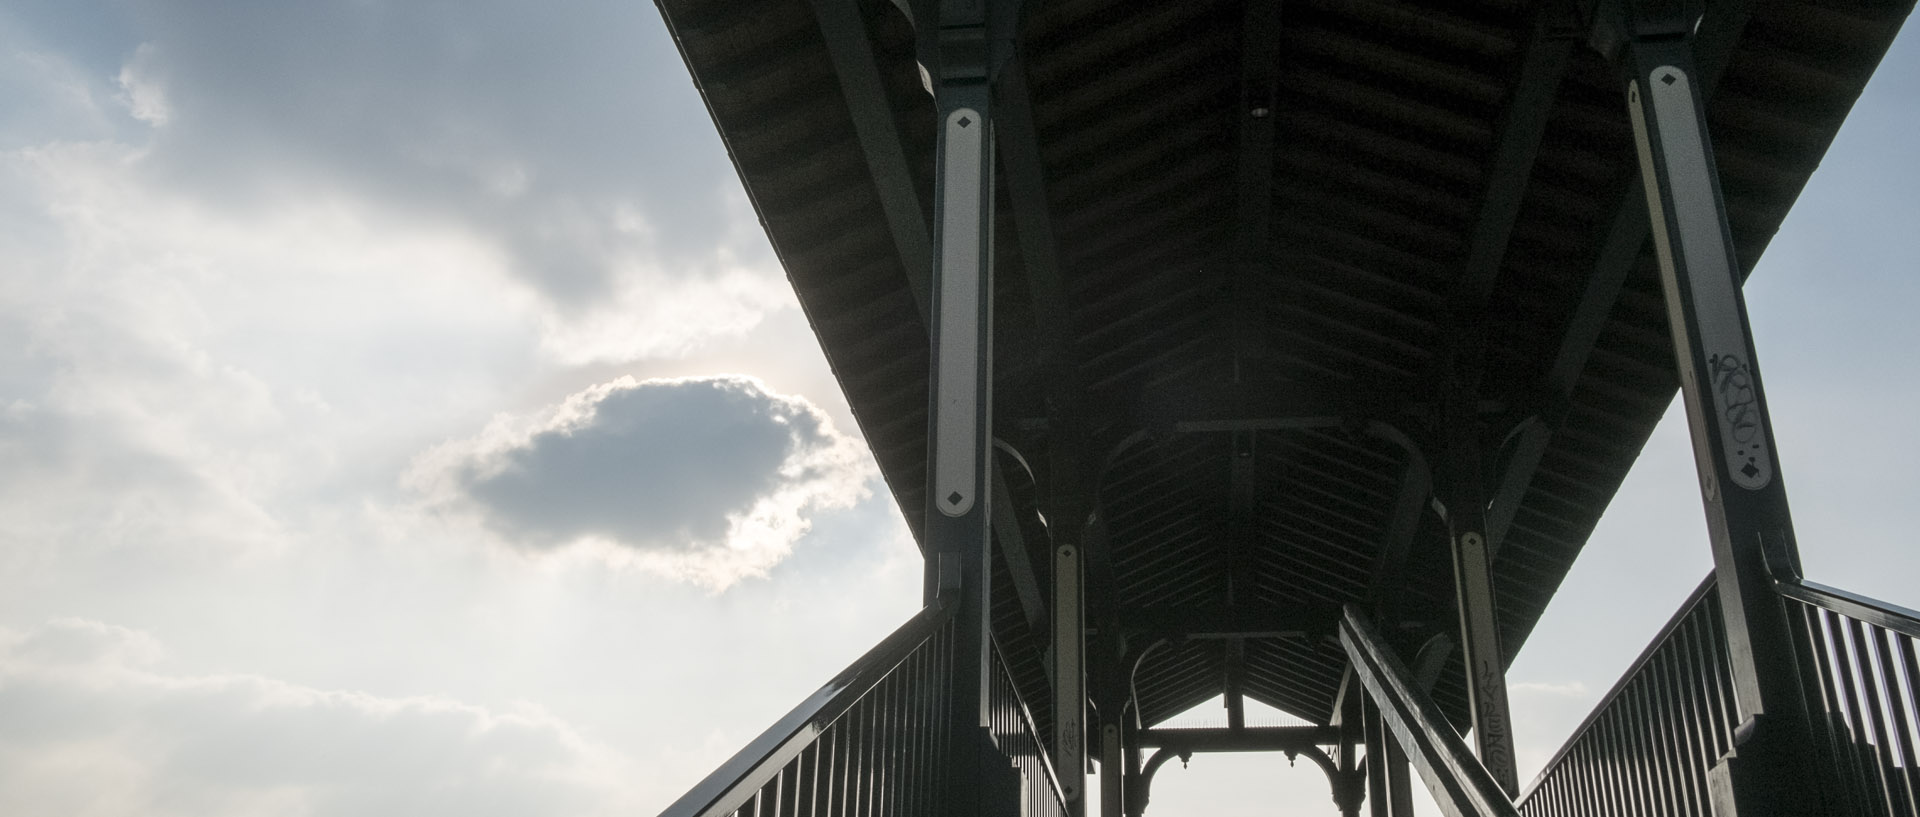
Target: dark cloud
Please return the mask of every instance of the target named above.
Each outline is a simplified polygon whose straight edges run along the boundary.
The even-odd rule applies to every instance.
[[[656,383],[607,391],[592,403],[591,416],[578,424],[539,432],[492,463],[470,465],[461,480],[469,494],[488,509],[491,519],[524,541],[563,540],[594,534],[629,543],[659,543],[670,548],[725,537],[727,516],[746,512],[755,500],[772,492],[781,481],[780,467],[793,454],[828,442],[822,418],[796,402],[772,397],[744,381],[706,380]]]
[[[801,398],[771,394],[751,378],[719,378],[637,381],[628,378],[581,392],[542,416],[513,427],[499,423],[478,438],[435,452],[425,467],[506,539],[521,548],[547,551],[583,540],[607,541],[628,551],[661,557],[678,572],[720,585],[775,564],[808,526],[807,513],[819,507],[848,505],[862,493],[866,476],[856,442],[839,434],[822,412]]]

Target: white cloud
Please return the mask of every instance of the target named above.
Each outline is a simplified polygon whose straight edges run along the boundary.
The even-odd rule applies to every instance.
[[[1533,695],[1549,697],[1585,699],[1589,694],[1587,685],[1580,681],[1574,680],[1563,682],[1511,682],[1508,687],[1509,693],[1516,695]]]
[[[629,761],[540,711],[500,712],[431,696],[396,698],[314,688],[251,675],[165,673],[160,645],[146,634],[93,621],[62,618],[25,632],[0,632],[0,812],[24,815],[299,815],[303,817],[438,814],[515,815],[595,815],[632,809]]]
[[[155,188],[137,174],[146,153],[110,142],[61,143],[0,153],[0,201],[20,216],[0,226],[0,252],[15,273],[0,293],[0,396],[7,404],[0,431],[0,555],[15,567],[44,552],[154,547],[187,542],[204,550],[281,541],[285,501],[332,483],[367,443],[413,434],[442,412],[473,411],[474,379],[516,357],[499,351],[505,337],[527,346],[534,335],[524,312],[487,281],[503,280],[486,249],[454,233],[380,220],[377,215],[326,197],[234,215]],[[398,393],[407,412],[372,405]]]
[[[117,99],[125,106],[131,116],[154,127],[166,126],[171,114],[163,84],[152,75],[151,65],[152,47],[143,44],[123,67],[117,77],[117,83],[120,89]]]
[[[826,508],[846,508],[866,495],[871,469],[858,441],[838,432],[824,413],[802,398],[775,394],[750,377],[728,376],[637,381],[629,376],[587,389],[531,416],[501,416],[474,438],[444,444],[420,456],[408,479],[436,507],[469,510],[510,545],[529,551],[577,549],[716,589],[764,572],[786,557],[795,541],[811,528],[810,513]]]
[[[794,301],[722,154],[702,130],[681,124],[706,120],[698,98],[671,49],[635,47],[638,42],[666,43],[653,9],[622,4],[577,4],[560,10],[485,0],[463,4],[455,18],[424,6],[315,1],[290,7],[169,8],[164,14],[135,14],[143,41],[125,60],[109,93],[147,129],[139,174],[160,186],[224,209],[244,211],[325,195],[373,203],[401,220],[457,231],[493,249],[505,273],[537,297],[546,350],[567,365],[682,355],[706,339],[750,330],[770,312],[792,308]]]

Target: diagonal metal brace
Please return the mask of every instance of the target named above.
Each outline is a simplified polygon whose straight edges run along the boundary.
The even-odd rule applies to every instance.
[[[1403,748],[1444,813],[1452,817],[1517,817],[1519,811],[1487,769],[1474,757],[1428,696],[1420,691],[1412,675],[1357,606],[1346,605],[1338,636],[1358,677],[1397,742]]]

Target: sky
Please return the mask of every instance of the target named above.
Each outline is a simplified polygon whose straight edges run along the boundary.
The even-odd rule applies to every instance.
[[[8,0],[0,4],[0,813],[24,815],[582,815],[655,813],[915,610],[920,560],[653,6],[637,2]],[[1920,563],[1905,527],[1920,485],[1915,370],[1919,195],[1920,43],[1908,34],[1896,46],[1758,268],[1747,292],[1809,577],[1912,607]],[[1532,776],[1708,568],[1708,553],[1683,424],[1668,416],[1509,675],[1523,777]],[[1160,773],[1152,813],[1271,814],[1329,814],[1319,772],[1272,756],[1204,756]]]

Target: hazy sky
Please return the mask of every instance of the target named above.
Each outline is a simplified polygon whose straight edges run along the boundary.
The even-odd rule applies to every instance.
[[[640,2],[7,0],[0,4],[0,813],[26,815],[585,815],[655,813],[917,607],[919,561],[652,5]],[[1769,251],[1749,292],[1805,559],[1812,578],[1918,607],[1920,562],[1906,528],[1920,484],[1912,303],[1920,181],[1920,42],[1897,45]],[[1531,775],[1708,568],[1707,547],[1683,431],[1664,424],[1511,674],[1524,775]],[[1152,813],[1272,814],[1276,785],[1303,792],[1296,814],[1330,814],[1319,772],[1275,758],[1204,757],[1161,773]],[[1273,770],[1221,791],[1228,770]]]

